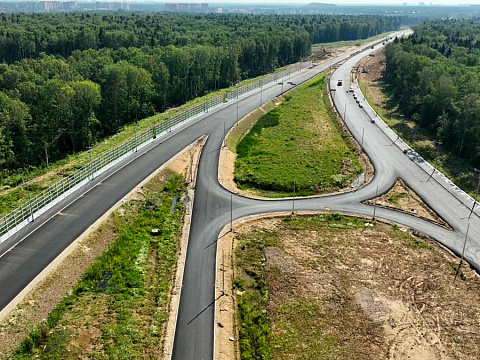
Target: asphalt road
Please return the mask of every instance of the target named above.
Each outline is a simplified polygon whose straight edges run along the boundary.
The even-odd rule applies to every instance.
[[[173,358],[181,360],[196,359],[212,359],[214,342],[215,266],[216,242],[219,232],[230,220],[230,202],[232,197],[234,219],[253,214],[287,211],[292,209],[292,200],[254,200],[231,194],[218,184],[218,151],[224,136],[223,125],[228,129],[237,122],[237,105],[240,118],[281,93],[282,85],[273,84],[235,103],[226,104],[202,118],[178,129],[167,138],[162,137],[139,152],[110,169],[89,184],[45,213],[32,224],[3,244],[3,249],[18,244],[2,255],[0,261],[0,310],[4,307],[57,256],[97,219],[136,185],[175,154],[203,134],[209,135],[200,160],[190,236],[174,345]],[[457,253],[461,252],[470,210],[437,181],[427,181],[429,174],[402,152],[379,122],[372,124],[369,115],[354,102],[351,94],[347,93],[350,69],[365,53],[350,59],[334,73],[331,81],[332,87],[336,87],[336,79],[341,78],[345,81],[342,88],[335,91],[335,101],[337,108],[346,113],[346,123],[359,142],[363,139],[364,150],[371,159],[375,167],[375,177],[371,183],[354,192],[326,197],[295,200],[295,210],[329,210],[369,216],[373,215],[373,207],[362,204],[364,200],[374,198],[378,190],[378,194],[388,191],[398,177],[402,178],[455,230],[449,231],[411,215],[380,208],[376,208],[376,217],[395,222],[426,233]],[[480,229],[479,218],[474,214],[471,221],[466,257],[473,264],[480,268],[478,240]],[[298,84],[323,71],[329,64],[325,64],[302,72],[287,80]],[[283,90],[291,89],[285,79]],[[332,62],[343,60],[346,55]]]

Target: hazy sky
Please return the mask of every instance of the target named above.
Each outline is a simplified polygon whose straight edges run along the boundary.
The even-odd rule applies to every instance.
[[[314,1],[297,0],[228,0],[161,0],[161,2],[170,2],[174,3],[179,2],[185,2],[194,3],[198,2],[215,3],[267,3],[271,4],[273,3],[307,4],[311,2],[327,3],[332,4],[349,4],[353,5],[366,4],[380,4],[397,5],[402,4],[405,2],[409,5],[418,5],[419,1],[405,0],[362,0],[358,1],[352,0],[312,0]],[[462,4],[480,4],[480,0],[462,0],[458,1],[454,0],[422,0],[426,4],[430,4],[430,2],[435,5],[448,5],[452,6]]]

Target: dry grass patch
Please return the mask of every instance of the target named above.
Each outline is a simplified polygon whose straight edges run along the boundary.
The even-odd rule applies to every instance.
[[[480,295],[480,279],[476,273],[466,267],[462,268],[462,278],[453,283],[454,271],[459,259],[427,240],[395,226],[380,224],[366,227],[364,220],[333,214],[325,214],[312,217],[288,217],[282,220],[272,220],[273,229],[251,228],[245,232],[237,228],[238,246],[235,255],[237,264],[235,285],[239,307],[241,359],[260,359],[255,351],[260,348],[266,359],[446,359],[475,360],[480,352],[480,316],[480,305],[477,300]],[[255,335],[260,335],[260,341],[255,340]]]

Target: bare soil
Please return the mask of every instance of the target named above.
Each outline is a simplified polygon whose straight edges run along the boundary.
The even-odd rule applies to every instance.
[[[47,271],[43,272],[28,288],[22,295],[22,299],[17,299],[0,314],[0,358],[4,358],[18,347],[20,343],[30,332],[34,328],[40,325],[61,299],[69,292],[92,263],[113,243],[117,236],[116,229],[126,224],[129,214],[134,214],[142,198],[142,188],[163,170],[167,167],[174,171],[184,175],[186,180],[191,182],[185,205],[186,213],[182,231],[182,238],[179,245],[179,261],[177,265],[175,283],[172,289],[169,310],[169,318],[164,334],[163,347],[168,354],[173,338],[173,330],[176,319],[179,291],[184,263],[193,195],[194,182],[190,177],[191,173],[195,179],[199,156],[205,139],[200,139],[153,173],[117,204],[78,239],[55,260]],[[84,322],[91,325],[75,329],[76,339],[71,345],[72,352],[79,348],[85,349],[85,344],[95,344],[95,339],[101,338],[101,334],[92,324],[101,320],[102,315],[98,314],[98,318],[85,318]],[[93,354],[98,350],[90,346],[88,351]],[[156,257],[150,253],[148,258],[150,263]],[[154,281],[147,273],[147,281]],[[192,164],[196,169],[189,171]],[[102,300],[97,297],[96,302]]]
[[[275,312],[276,306],[300,298],[318,304],[327,315],[333,308],[332,315],[321,320],[326,322],[328,336],[340,337],[339,347],[351,344],[362,351],[361,359],[417,360],[478,359],[480,352],[480,302],[480,278],[474,271],[464,265],[461,270],[464,277],[453,282],[454,268],[460,259],[428,239],[415,236],[407,229],[393,229],[391,225],[380,224],[349,230],[323,228],[320,232],[313,227],[292,230],[282,223],[282,218],[267,218],[258,219],[250,218],[234,224],[235,233],[255,236],[256,232],[277,231],[277,246],[268,248],[265,253],[265,275],[269,290],[269,307],[273,334],[286,321],[281,312]],[[218,298],[216,312],[216,359],[239,359],[234,312],[231,308],[236,306],[230,281],[235,276],[234,269],[230,267],[235,234],[228,234],[219,239],[220,260],[217,260],[217,294],[224,290],[226,295]],[[278,359],[306,358],[299,352],[295,354],[280,354]],[[355,334],[351,338],[344,335],[350,331]],[[225,286],[220,282],[225,275]]]
[[[429,207],[422,200],[415,192],[406,185],[402,179],[398,179],[394,185],[388,192],[377,198],[364,202],[370,205],[374,204],[379,207],[389,208],[402,211],[427,220],[433,222],[446,228],[450,228],[448,224],[441,218]]]

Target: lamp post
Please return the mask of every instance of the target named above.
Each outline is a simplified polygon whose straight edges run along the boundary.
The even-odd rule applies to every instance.
[[[480,176],[479,174],[479,179],[476,190],[474,201],[468,219],[470,219],[472,214],[474,210],[474,208],[477,203],[477,199],[480,186]],[[474,171],[479,173],[480,175],[480,170],[479,170],[475,168],[474,167]]]
[[[437,164],[436,157],[434,160],[434,165],[433,170],[426,182],[428,182],[432,177],[436,169]],[[436,152],[438,158],[439,146],[441,144],[443,143],[440,141],[435,141],[433,142],[437,145]]]
[[[29,186],[29,182],[26,182],[26,187],[28,195],[28,199],[30,215],[32,219],[32,222],[34,222],[34,218],[32,206],[31,201],[31,196]]]
[[[91,151],[92,147],[90,146],[88,147],[87,147],[89,155],[89,167],[91,180],[95,179],[94,178],[92,164],[92,156]]]

